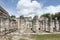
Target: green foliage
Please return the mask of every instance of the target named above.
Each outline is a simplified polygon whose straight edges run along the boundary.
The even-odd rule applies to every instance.
[[[43,17],[50,19],[53,19],[53,21],[56,17],[59,21],[60,17],[60,12],[59,12],[55,14],[53,14],[47,13],[40,16]]]
[[[13,15],[12,14],[11,18],[15,18],[17,16]]]
[[[55,15],[59,21],[60,17],[60,12],[56,13]]]
[[[40,16],[42,17],[50,18],[50,13],[47,13],[42,15]]]
[[[51,17],[53,20],[57,17],[55,15],[51,14]]]
[[[19,17],[24,19],[24,16],[22,15]]]

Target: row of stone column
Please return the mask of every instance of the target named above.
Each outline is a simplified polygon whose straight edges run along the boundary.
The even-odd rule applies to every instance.
[[[1,28],[0,29],[3,30],[4,28],[8,29],[9,27],[9,19],[5,19],[1,18],[0,21],[0,26]]]
[[[6,33],[4,32],[9,32],[10,28],[11,29],[17,28],[16,23],[15,21],[11,21],[10,19],[6,18],[0,18],[0,35],[2,35]]]
[[[49,19],[48,18],[41,22],[43,22],[43,25],[41,27],[42,29],[41,30],[43,30],[43,31],[54,32],[54,29],[55,31],[59,31],[59,21],[56,18],[55,21],[53,20],[52,19],[49,21]],[[55,23],[56,22],[56,24]],[[45,22],[44,21],[45,21]],[[56,25],[56,26],[55,26]]]
[[[0,18],[0,35],[6,34],[4,33],[7,28],[8,31],[9,27],[9,19],[4,18]]]

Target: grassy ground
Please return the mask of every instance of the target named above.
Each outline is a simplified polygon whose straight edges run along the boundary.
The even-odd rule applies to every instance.
[[[27,39],[20,38],[20,40],[25,40]]]
[[[51,34],[39,35],[36,34],[32,35],[22,35],[20,36],[20,40],[60,40],[60,34]],[[9,36],[8,39],[9,40],[13,40],[11,38],[13,37]]]
[[[60,34],[48,34],[46,35],[32,35],[32,39],[33,38],[36,40],[60,40]]]

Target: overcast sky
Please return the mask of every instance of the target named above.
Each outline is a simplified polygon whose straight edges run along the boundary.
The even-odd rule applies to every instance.
[[[18,16],[23,15],[28,16],[41,15],[45,13],[51,13],[52,14],[53,13],[54,14],[58,12],[60,12],[60,0],[0,0],[0,6],[1,6],[7,11],[8,11],[9,14],[12,15]]]

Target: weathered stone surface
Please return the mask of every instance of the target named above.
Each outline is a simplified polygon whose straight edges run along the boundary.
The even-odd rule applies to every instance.
[[[7,34],[7,33],[10,33],[14,31],[16,31],[14,29],[18,29],[18,31],[19,33],[23,34],[23,33],[41,33],[41,32],[45,32],[48,31],[48,32],[54,32],[54,29],[55,31],[58,32],[60,27],[59,27],[59,21],[55,19],[55,20],[52,20],[52,19],[48,19],[49,18],[41,17],[40,19],[37,15],[32,18],[32,17],[24,17],[24,16],[20,16],[19,18],[12,18],[9,16],[9,14],[8,14],[9,13],[4,10],[2,7],[0,7],[0,33],[2,35],[2,34]],[[57,23],[55,24],[55,22]],[[55,26],[55,25],[57,25]],[[56,21],[55,21],[56,20]]]

